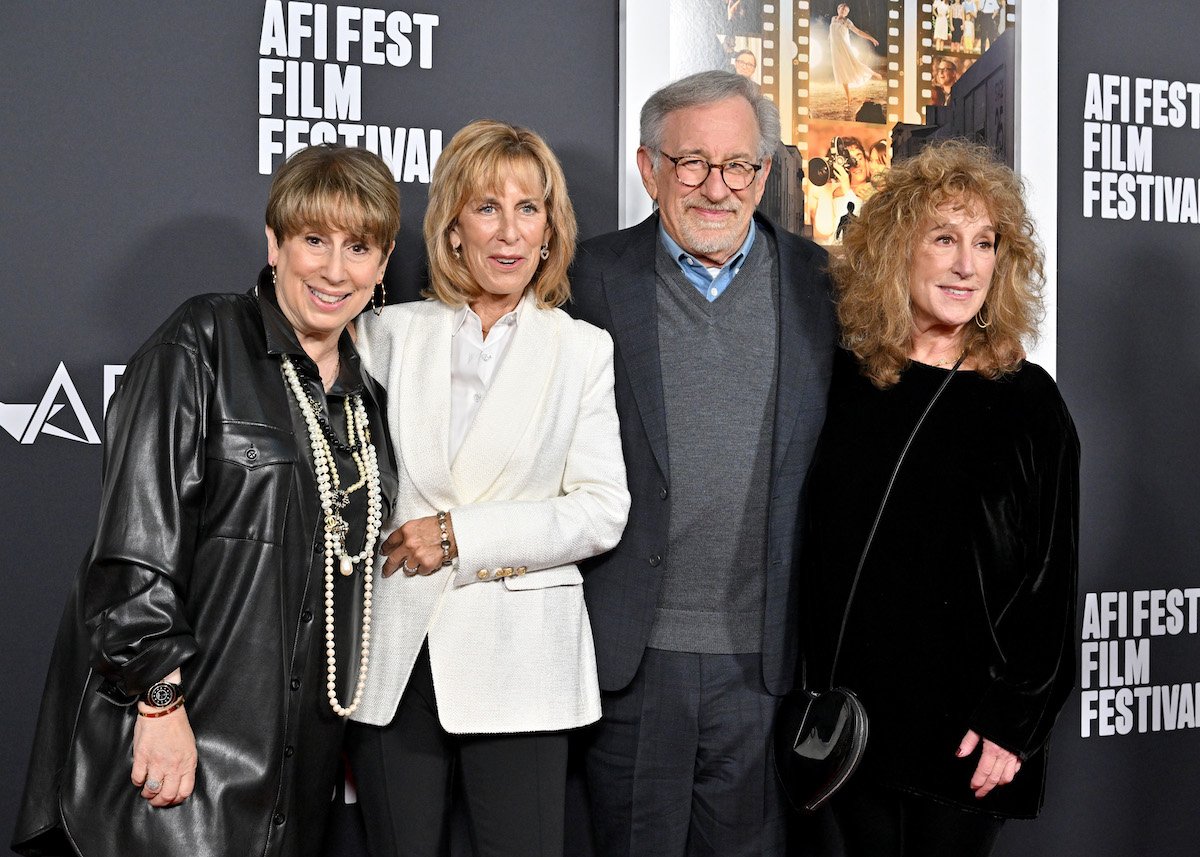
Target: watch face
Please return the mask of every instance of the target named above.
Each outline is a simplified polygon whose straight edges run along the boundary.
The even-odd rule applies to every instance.
[[[146,693],[145,698],[147,703],[158,708],[165,708],[171,705],[175,700],[177,695],[175,688],[171,683],[161,682],[151,687]]]

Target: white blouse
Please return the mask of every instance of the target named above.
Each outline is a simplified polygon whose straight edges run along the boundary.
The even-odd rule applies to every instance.
[[[507,313],[494,323],[485,341],[482,331],[482,320],[468,305],[458,310],[452,328],[450,427],[449,433],[448,460],[453,463],[512,338],[517,322],[517,309]]]

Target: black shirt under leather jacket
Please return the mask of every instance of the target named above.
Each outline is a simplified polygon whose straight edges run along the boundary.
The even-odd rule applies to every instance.
[[[396,489],[395,464],[383,421],[384,393],[361,369],[348,333],[340,337],[340,375],[329,395],[277,305],[268,268],[255,289],[244,295],[205,295],[186,301],[132,358],[108,412],[99,528],[60,627],[46,688],[13,848],[28,855],[70,854],[63,831],[81,855],[308,855],[317,853],[336,774],[343,721],[330,711],[325,688],[323,540],[317,526],[322,520],[307,429],[280,372],[281,355],[289,354],[312,398],[326,406],[338,435],[344,437],[344,397],[361,391],[378,453],[387,520]],[[130,699],[182,664],[187,714],[198,745],[195,792],[178,807],[154,809],[129,782],[136,708]],[[340,700],[347,704],[357,669],[362,566],[352,577],[338,579],[335,593]],[[365,522],[365,490],[359,490],[348,512],[350,551],[361,551]],[[349,455],[337,453],[344,486],[357,480]]]

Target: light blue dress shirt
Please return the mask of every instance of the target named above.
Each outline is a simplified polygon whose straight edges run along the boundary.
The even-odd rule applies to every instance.
[[[756,223],[751,219],[747,237],[737,252],[714,274],[703,263],[687,252],[668,234],[660,221],[659,228],[660,239],[685,276],[709,302],[715,301],[725,290],[736,275],[746,259],[756,237]]]

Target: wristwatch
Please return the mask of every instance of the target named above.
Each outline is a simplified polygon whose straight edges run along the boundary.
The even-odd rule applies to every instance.
[[[168,709],[183,696],[183,687],[179,684],[163,681],[153,685],[141,696],[141,701],[154,708],[161,709]]]

